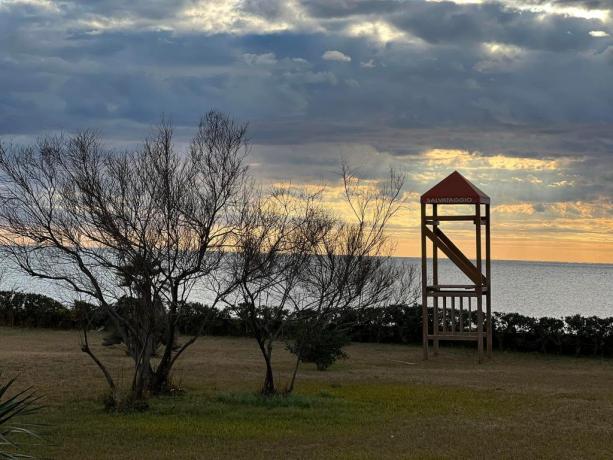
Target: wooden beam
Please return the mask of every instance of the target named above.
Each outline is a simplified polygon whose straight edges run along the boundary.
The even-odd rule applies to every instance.
[[[446,332],[447,330],[447,311],[446,296],[443,296],[443,319],[442,328],[443,332]]]
[[[472,300],[469,296],[468,299],[468,313],[469,331],[473,330],[472,329]]]
[[[484,351],[483,348],[483,327],[482,288],[482,284],[481,282],[476,291],[477,295],[478,321],[478,362],[482,364]],[[481,236],[481,226],[477,224],[476,229],[476,268],[480,276],[482,275],[482,259]],[[480,218],[481,209],[481,205],[476,203],[476,215]]]
[[[454,284],[435,284],[428,286],[428,288],[437,289],[451,288],[460,289],[474,289],[478,286],[474,285]]]
[[[469,288],[457,287],[453,287],[452,285],[442,286],[444,287],[431,285],[427,287],[428,293],[438,293],[443,294],[447,293],[451,296],[459,292],[462,293],[466,293],[475,294],[472,296],[476,296],[476,293],[479,286],[473,286]],[[487,293],[487,287],[481,287],[482,295],[484,295]]]
[[[461,297],[459,298],[460,302],[460,309],[459,328],[461,333],[465,332],[464,331],[464,323],[463,318],[464,314],[463,305],[463,297]]]
[[[451,322],[452,334],[455,334],[456,326],[456,321],[455,302],[455,296],[454,296],[452,297],[451,298]]]
[[[437,248],[441,249],[442,252],[472,281],[476,284],[483,284],[485,281],[483,275],[478,272],[476,267],[472,263],[446,236],[440,229],[436,228],[434,233],[423,224],[422,229],[425,235],[436,244]]]
[[[448,334],[440,335],[429,335],[426,337],[432,341],[435,337],[439,340],[454,341],[478,341],[478,334],[470,334],[464,333],[466,334],[456,334],[452,335]]]
[[[427,284],[427,260],[426,231],[428,230],[425,223],[425,213],[426,205],[422,203],[421,206],[421,242],[422,264],[422,331],[423,359],[428,360],[428,327]]]
[[[434,232],[436,236],[445,243],[445,245],[449,248],[455,253],[465,266],[477,273],[474,280],[471,278],[474,283],[482,286],[486,284],[486,280],[478,266],[475,266],[453,242],[443,231],[436,227]],[[480,234],[480,231],[476,232]],[[480,230],[480,227],[477,228]]]
[[[428,224],[431,224],[432,221],[471,221],[475,222],[477,219],[481,219],[481,223],[485,225],[485,218],[480,218],[474,215],[460,215],[442,216],[438,216],[435,215],[431,216],[426,216],[425,219]]]
[[[487,288],[486,295],[486,304],[487,326],[487,354],[491,359],[493,351],[493,330],[491,304],[491,253],[490,248],[491,244],[490,239],[490,221],[491,217],[490,208],[490,204],[486,204],[485,207],[486,212],[485,243],[485,255]]]
[[[460,297],[476,297],[480,295],[475,292],[467,291],[429,291],[427,295],[429,297],[435,298]]]
[[[432,241],[433,252],[432,254],[433,266],[432,270],[433,276],[432,280],[434,285],[438,285],[438,249],[435,241]],[[439,328],[439,323],[438,310],[439,304],[438,297],[433,298],[433,334],[437,336]],[[439,341],[436,339],[434,339],[433,344],[434,355],[437,356],[439,352]],[[432,204],[432,216],[436,219],[438,212],[437,204]],[[438,225],[438,221],[434,221],[431,225]]]

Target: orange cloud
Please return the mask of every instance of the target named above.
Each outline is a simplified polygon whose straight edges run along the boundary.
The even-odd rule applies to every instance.
[[[519,203],[515,204],[505,204],[492,207],[492,213],[501,214],[510,214],[533,215],[536,211],[534,205],[530,203]]]
[[[490,156],[485,156],[478,152],[470,152],[465,150],[449,149],[432,149],[423,153],[422,156],[426,161],[429,167],[437,167],[444,166],[448,168],[477,169],[488,169],[514,171],[554,171],[562,168],[577,160],[568,158],[560,159],[547,158],[543,159],[524,157],[508,156],[501,154]]]

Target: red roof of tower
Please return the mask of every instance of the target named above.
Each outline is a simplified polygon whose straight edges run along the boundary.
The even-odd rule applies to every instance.
[[[456,170],[421,196],[421,203],[430,204],[490,204],[490,198],[482,191],[458,172]]]

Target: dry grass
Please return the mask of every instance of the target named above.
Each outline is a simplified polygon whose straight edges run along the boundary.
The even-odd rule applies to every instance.
[[[38,455],[54,458],[104,459],[229,458],[609,458],[613,457],[613,367],[609,361],[537,355],[496,353],[493,360],[483,365],[476,364],[474,351],[463,349],[443,349],[440,357],[423,363],[420,348],[395,345],[354,344],[348,348],[350,358],[321,373],[311,365],[304,366],[298,382],[297,397],[290,401],[264,402],[252,395],[261,382],[263,367],[255,343],[250,339],[203,338],[180,360],[175,377],[187,391],[183,396],[154,399],[149,413],[112,416],[103,412],[99,399],[105,388],[99,371],[78,348],[78,335],[72,332],[0,329],[0,362],[4,376],[18,374],[20,385],[33,385],[46,397],[43,417],[50,442],[33,448]],[[116,376],[126,384],[130,379],[130,362],[119,349],[98,349],[104,360],[111,362]],[[292,362],[280,345],[276,351],[277,367],[283,380]]]

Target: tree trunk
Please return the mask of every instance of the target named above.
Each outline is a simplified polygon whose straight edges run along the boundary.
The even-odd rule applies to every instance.
[[[296,351],[296,361],[290,382],[286,389],[287,395],[292,393],[295,385],[295,381],[299,367],[301,362],[304,346],[306,340],[304,336],[298,336],[296,340],[299,340],[299,345]],[[306,334],[310,334],[310,331],[303,333]]]
[[[137,358],[135,364],[135,373],[132,386],[132,391],[130,397],[131,401],[142,401],[146,399],[150,391],[153,380],[153,370],[151,365],[151,361],[155,347],[153,338],[150,335],[145,342],[144,347],[141,353]]]
[[[266,360],[266,375],[264,383],[262,390],[262,394],[268,396],[276,394],[276,391],[275,387],[273,373],[269,356]]]
[[[301,360],[302,350],[300,349],[297,354],[296,362],[295,365],[290,382],[286,389],[286,394],[291,394],[293,391],[297,374]]]
[[[272,353],[272,344],[265,345],[262,341],[258,340],[258,344],[263,355],[266,365],[266,371],[264,383],[262,388],[261,393],[266,396],[270,396],[276,394],[276,390],[274,380],[271,357]]]
[[[143,362],[136,368],[136,376],[132,390],[131,397],[130,399],[133,401],[142,401],[146,399],[149,393],[150,388],[153,380],[153,371],[150,362]]]
[[[175,347],[177,324],[177,313],[179,298],[178,287],[174,284],[171,290],[172,302],[168,312],[164,351],[163,355],[153,376],[150,388],[152,394],[157,395],[168,392],[170,388],[170,373],[174,362],[172,354]]]
[[[149,388],[150,393],[153,395],[158,395],[168,393],[170,389],[170,372],[171,368],[170,359],[161,361],[156,370],[153,374]]]
[[[170,385],[170,373],[173,365],[172,352],[174,348],[176,333],[176,311],[170,310],[168,318],[168,322],[163,356],[162,357],[154,374],[151,383],[150,390],[152,394],[157,395],[168,392]]]

